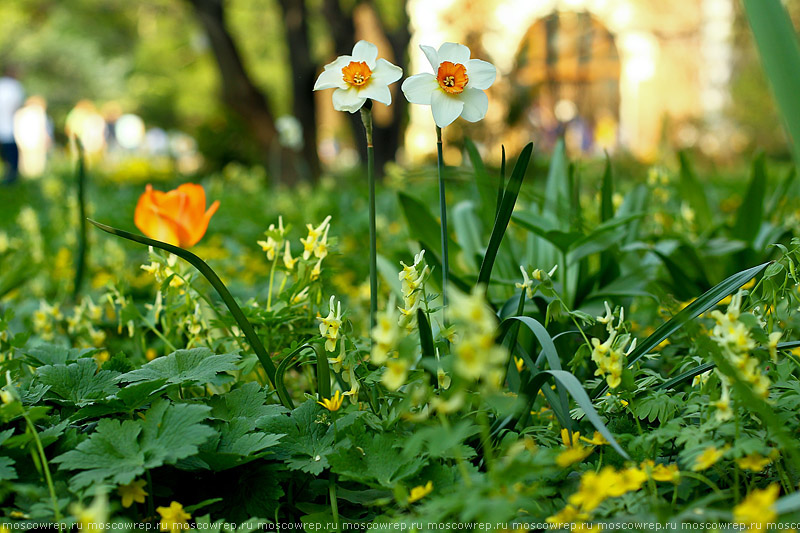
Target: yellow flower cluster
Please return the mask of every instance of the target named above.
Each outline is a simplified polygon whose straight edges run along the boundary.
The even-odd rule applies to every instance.
[[[401,290],[403,298],[403,307],[399,309],[401,314],[398,321],[399,325],[410,330],[414,328],[416,324],[416,313],[424,298],[424,283],[430,273],[430,269],[424,262],[424,249],[414,257],[414,263],[410,266],[400,262],[403,267],[398,276],[401,283]]]
[[[505,348],[494,343],[498,319],[485,302],[485,288],[476,286],[469,295],[453,290],[448,311],[458,333],[453,341],[452,349],[455,356],[455,372],[467,379],[481,380],[493,386],[499,386],[504,374],[504,367],[508,359],[508,354]]]
[[[606,466],[598,472],[590,470],[582,475],[578,491],[569,497],[567,506],[555,515],[548,517],[546,521],[551,524],[558,526],[580,524],[589,519],[589,513],[595,509],[608,498],[618,497],[628,492],[638,491],[647,480],[647,474],[641,468],[631,467],[617,471],[613,466]]]
[[[286,232],[283,223],[282,216],[279,216],[278,223],[278,228],[276,229],[274,224],[270,224],[267,232],[267,241],[260,240],[256,242],[266,254],[269,261],[274,261],[278,254]]]
[[[321,272],[321,262],[327,255],[329,250],[327,238],[330,226],[329,224],[332,216],[328,215],[319,226],[315,227],[311,224],[307,224],[308,234],[306,238],[300,240],[303,245],[304,249],[302,256],[304,260],[309,260],[312,255],[318,260],[311,271],[311,279],[314,280],[318,278]],[[283,261],[286,263],[286,256]]]
[[[738,292],[732,299],[725,314],[718,310],[712,311],[711,315],[717,323],[711,332],[710,336],[722,349],[723,354],[738,371],[742,379],[749,383],[753,388],[754,392],[763,398],[768,396],[770,383],[768,378],[759,371],[759,360],[750,353],[757,345],[751,334],[747,325],[739,320],[742,297],[742,292]],[[717,409],[723,408],[723,417],[728,398],[724,387],[722,403],[717,402]],[[770,338],[776,345],[780,336]],[[724,384],[726,378],[718,372]]]
[[[48,341],[53,340],[55,331],[58,323],[65,319],[58,304],[51,305],[42,300],[38,309],[33,314],[33,325],[36,332],[42,339]]]
[[[342,317],[341,302],[336,302],[333,294],[330,299],[329,308],[329,313],[325,318],[317,317],[321,322],[319,327],[321,336],[326,339],[325,346],[326,351],[334,352],[339,338],[339,333],[342,323]]]
[[[633,351],[636,345],[636,338],[632,341],[626,353],[625,348],[631,335],[625,334],[620,334],[624,321],[624,310],[620,308],[620,313],[618,325],[614,326],[614,315],[607,302],[605,302],[606,316],[597,317],[598,322],[605,324],[609,335],[606,341],[602,342],[596,338],[591,339],[593,349],[590,357],[597,367],[595,375],[605,377],[608,386],[613,389],[620,385],[624,368],[624,357]]]

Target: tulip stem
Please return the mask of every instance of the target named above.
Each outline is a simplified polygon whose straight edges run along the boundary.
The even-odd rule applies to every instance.
[[[371,100],[367,100],[361,110],[361,116],[364,126],[367,145],[367,173],[369,188],[369,225],[370,247],[370,330],[374,328],[376,324],[377,304],[377,294],[378,290],[377,279],[377,244],[376,221],[375,177],[374,166],[373,129],[371,107]]]
[[[448,232],[447,222],[444,171],[442,135],[442,129],[436,125],[437,143],[439,195],[440,205],[441,231],[442,276],[442,292],[443,314],[448,302],[447,297],[447,287],[449,280]]]

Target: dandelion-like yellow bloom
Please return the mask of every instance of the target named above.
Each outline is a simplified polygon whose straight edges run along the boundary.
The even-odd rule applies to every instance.
[[[760,472],[772,462],[772,459],[764,457],[757,453],[753,453],[736,460],[738,466],[743,469],[755,472]]]
[[[567,504],[564,508],[556,514],[551,516],[546,519],[547,523],[552,524],[556,526],[560,526],[580,523],[588,519],[589,517],[588,513],[582,511],[571,504]]]
[[[692,467],[692,471],[702,471],[707,469],[716,463],[724,454],[725,449],[719,450],[714,446],[710,446],[704,450],[701,454],[697,456]]]
[[[412,503],[417,501],[421,499],[429,494],[433,491],[433,485],[432,481],[428,481],[424,486],[417,486],[411,489],[410,494],[408,499],[408,503]]]
[[[128,484],[119,486],[117,490],[122,502],[123,507],[128,508],[135,502],[140,503],[145,503],[145,497],[149,494],[143,489],[147,482],[142,479],[138,480],[135,480]]]
[[[753,529],[763,529],[767,524],[775,522],[777,515],[774,506],[780,491],[779,484],[773,483],[765,489],[756,489],[750,492],[741,503],[734,508],[733,513],[735,522],[750,525],[756,525],[759,527]]]
[[[176,501],[172,501],[169,507],[158,507],[156,510],[161,516],[159,527],[159,531],[170,531],[170,533],[176,533],[188,529],[188,521],[192,516],[184,510],[182,504]]]
[[[344,398],[341,393],[338,389],[330,399],[324,398],[320,401],[316,402],[327,409],[332,412],[338,411],[341,407]]]

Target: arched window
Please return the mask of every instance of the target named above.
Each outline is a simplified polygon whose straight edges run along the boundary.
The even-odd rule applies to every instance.
[[[572,148],[587,152],[594,152],[600,149],[613,149],[617,142],[617,127],[619,120],[619,97],[620,61],[613,36],[598,19],[587,12],[562,12],[556,11],[534,23],[526,33],[520,44],[512,77],[513,85],[509,121],[527,128],[546,144],[552,144],[560,134],[565,133]]]

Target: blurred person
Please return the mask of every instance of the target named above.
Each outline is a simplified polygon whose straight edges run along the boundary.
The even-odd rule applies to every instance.
[[[40,96],[32,96],[26,101],[25,106],[19,109],[14,116],[14,137],[19,150],[20,160],[19,168],[23,175],[32,177],[41,175],[44,171],[46,164],[47,154],[52,142],[52,123],[47,116],[45,99]]]
[[[75,106],[67,115],[65,128],[66,132],[69,137],[75,137],[79,139],[87,155],[94,156],[102,152],[106,145],[106,123],[104,118],[97,110],[94,104],[88,100],[81,100]]]
[[[19,151],[14,136],[14,116],[18,109],[23,105],[25,94],[22,84],[18,81],[15,69],[11,67],[6,67],[3,75],[0,79],[0,157],[6,164],[4,183],[11,184],[15,182],[19,173]]]

